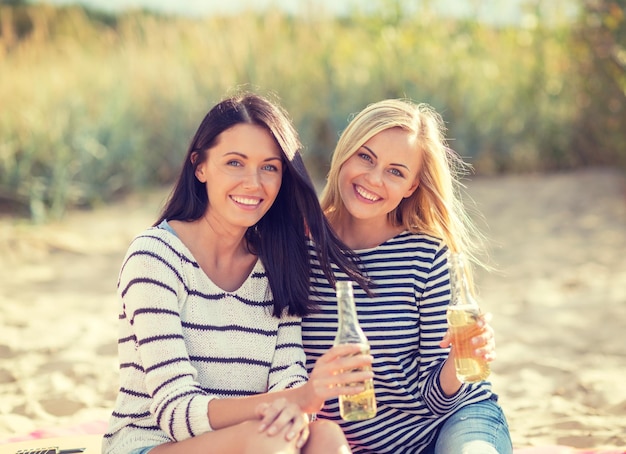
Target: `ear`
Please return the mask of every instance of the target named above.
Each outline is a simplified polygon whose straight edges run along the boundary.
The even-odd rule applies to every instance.
[[[205,166],[203,162],[195,167],[195,171],[194,172],[197,179],[202,183],[206,183],[207,178],[205,172]],[[193,152],[190,157],[190,162],[191,160],[192,165],[194,165],[199,156],[197,152]]]
[[[409,189],[408,189],[403,197],[404,198],[409,198],[415,192],[418,187],[420,182],[418,178],[416,178],[414,182]]]

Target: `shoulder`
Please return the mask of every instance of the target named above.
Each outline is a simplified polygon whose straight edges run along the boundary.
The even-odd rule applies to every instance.
[[[134,237],[129,246],[129,250],[145,250],[149,251],[166,250],[180,251],[183,247],[182,242],[170,231],[161,227],[150,227]]]
[[[170,231],[159,227],[150,227],[134,237],[129,246],[124,259],[124,265],[130,262],[137,263],[137,266],[157,261],[169,264],[176,267],[183,263],[188,262],[193,263],[194,261],[187,249],[177,236]]]
[[[426,233],[405,231],[395,237],[390,242],[395,245],[408,245],[425,249],[434,250],[443,250],[446,246],[442,239]]]
[[[405,231],[395,236],[379,246],[368,251],[363,251],[362,258],[370,257],[391,256],[396,256],[408,258],[434,259],[436,257],[443,254],[447,249],[446,245],[441,239],[425,233],[417,233]]]

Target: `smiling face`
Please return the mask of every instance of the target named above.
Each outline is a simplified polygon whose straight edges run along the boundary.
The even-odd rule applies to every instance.
[[[208,206],[206,217],[210,224],[215,222],[224,227],[246,229],[259,221],[274,203],[281,186],[283,170],[282,154],[272,135],[264,127],[242,123],[227,129],[218,136],[216,145],[208,150],[206,160],[197,166],[196,173],[198,180],[205,184],[208,196]]]
[[[418,176],[422,163],[422,156],[416,143],[415,135],[403,129],[395,127],[381,131],[366,142],[350,157],[343,164],[339,173],[339,192],[347,211],[352,218],[363,221],[375,221],[387,223],[387,214],[394,210],[403,199],[410,196],[419,184]]]

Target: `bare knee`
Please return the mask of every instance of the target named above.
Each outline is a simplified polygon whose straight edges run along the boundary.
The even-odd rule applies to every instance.
[[[183,441],[163,444],[154,448],[149,453],[160,454],[190,454],[221,453],[225,452],[241,454],[299,454],[300,450],[296,448],[296,440],[287,441],[285,435],[287,430],[269,437],[266,432],[258,432],[259,421],[247,421],[230,427],[205,433]]]
[[[342,430],[339,425],[331,421],[325,420],[316,420],[309,425],[310,435],[307,443],[302,450],[303,454],[347,454],[352,452]]]
[[[243,452],[245,454],[299,454],[300,450],[296,446],[297,438],[289,441],[286,438],[287,429],[271,436],[264,432],[258,432],[258,421],[248,422],[242,424],[244,431],[247,435],[247,438]]]

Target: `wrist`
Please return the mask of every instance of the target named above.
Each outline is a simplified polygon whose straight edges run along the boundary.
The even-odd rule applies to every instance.
[[[310,381],[298,388],[297,402],[303,412],[311,414],[318,412],[322,408],[324,401],[320,402]]]

